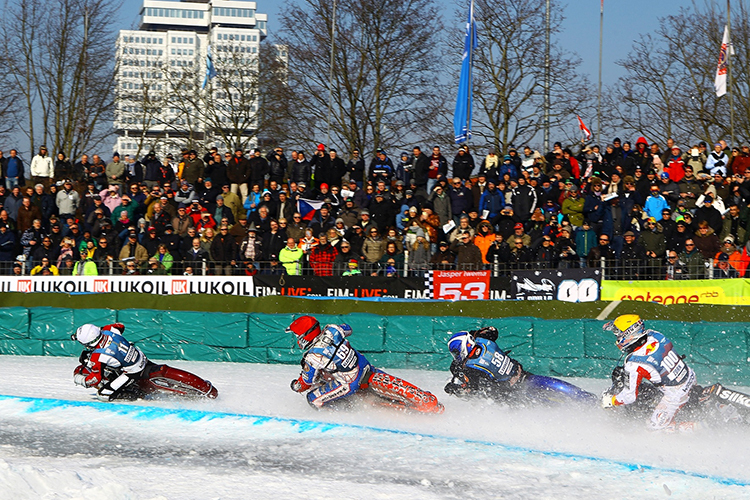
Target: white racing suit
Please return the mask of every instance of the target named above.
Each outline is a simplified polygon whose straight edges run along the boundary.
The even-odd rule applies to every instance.
[[[329,323],[312,343],[302,360],[302,371],[299,377],[291,382],[291,387],[295,392],[306,393],[307,403],[316,408],[332,407],[352,400],[350,396],[363,390],[367,390],[380,397],[383,405],[399,409],[409,409],[427,413],[442,413],[444,408],[433,394],[422,390],[410,383],[376,368],[372,366],[364,356],[352,347],[346,339],[352,332],[351,326],[345,324],[337,325]]]
[[[118,323],[105,326],[101,328],[102,338],[92,351],[83,368],[75,373],[74,380],[77,384],[87,387],[98,386],[102,381],[104,365],[122,371],[119,376],[99,389],[99,395],[111,399],[114,393],[123,387],[132,379],[138,378],[150,362],[140,349],[126,340],[123,335],[125,327]]]
[[[351,395],[358,391],[362,383],[366,385],[372,372],[372,367],[366,359],[350,345],[346,339],[352,332],[351,326],[344,324],[340,325],[330,324],[325,326],[321,334],[315,339],[302,359],[302,371],[299,377],[292,382],[292,389],[298,392],[309,391],[306,396],[309,404],[318,408]]]
[[[640,384],[645,379],[660,389],[663,394],[662,398],[655,408],[648,425],[651,430],[659,430],[673,426],[676,413],[689,399],[690,391],[696,382],[695,372],[684,363],[683,359],[674,351],[672,342],[661,333],[651,330],[647,330],[647,339],[645,343],[626,357],[624,367],[629,376],[627,386],[619,393],[613,396],[612,401],[614,406],[631,404],[636,401]]]

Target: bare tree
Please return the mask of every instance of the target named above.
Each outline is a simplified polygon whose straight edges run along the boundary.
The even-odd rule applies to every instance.
[[[331,142],[365,151],[378,147],[401,147],[434,137],[438,124],[436,118],[442,111],[433,107],[442,90],[443,67],[439,63],[442,23],[434,0],[341,0],[336,3],[335,35],[333,39],[333,4],[328,0],[290,0],[282,11],[280,43],[289,48],[289,85],[281,94],[292,99],[289,103],[278,102],[289,124],[288,139],[303,144],[319,143],[328,133],[329,86],[332,90],[332,105],[330,125]],[[299,18],[313,19],[318,23],[312,28],[300,28]],[[335,55],[331,72],[330,58],[332,39],[335,45]]]
[[[729,94],[720,98],[715,95],[714,84],[718,57],[726,19],[725,3],[707,2],[701,6],[682,7],[678,13],[660,19],[658,29],[653,33],[644,35],[636,42],[628,55],[617,63],[628,72],[608,92],[607,110],[610,126],[662,143],[671,136],[680,144],[690,144],[698,140],[704,140],[710,143],[731,136]],[[750,24],[747,7],[744,1],[733,2],[732,41],[734,52],[732,59],[732,86],[735,122],[735,140],[750,141],[750,70],[746,67],[750,57]]]
[[[205,89],[187,93],[186,98],[201,117],[208,135],[221,143],[227,148],[237,148],[246,149],[259,132],[259,58],[257,53],[250,53],[247,47],[237,39],[212,46],[212,57],[218,74],[212,78]]]
[[[13,87],[21,93],[23,101],[23,120],[20,128],[29,138],[31,151],[36,150],[35,141],[50,144],[53,151],[62,150],[74,158],[83,151],[100,145],[111,133],[111,108],[113,96],[112,60],[115,32],[110,27],[118,6],[114,0],[9,0],[5,10],[12,23],[4,23],[3,33]]]
[[[484,142],[503,152],[512,146],[519,147],[535,138],[544,130],[544,82],[545,60],[544,27],[546,23],[545,0],[476,0],[475,15],[478,25],[478,46],[474,53],[474,91],[473,142]],[[586,91],[590,87],[587,77],[576,72],[581,60],[554,43],[554,36],[561,31],[564,19],[561,8],[553,0],[551,23],[551,42],[550,129],[556,129],[570,143],[579,142],[575,114],[593,116],[592,96]]]

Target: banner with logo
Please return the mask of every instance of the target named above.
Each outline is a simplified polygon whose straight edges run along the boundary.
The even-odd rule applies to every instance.
[[[735,279],[698,280],[662,281],[604,281],[602,285],[602,300],[608,301],[623,300],[654,302],[667,305],[673,304],[694,303],[729,305],[750,305],[750,280],[737,278]]]
[[[280,295],[306,297],[323,297],[364,298],[373,299],[382,298],[429,299],[423,278],[386,277],[380,276],[321,277],[317,276],[255,275],[254,280],[255,296]]]
[[[240,276],[193,276],[189,277],[177,276],[46,276],[21,277],[0,277],[0,291],[31,293],[35,292],[80,293],[115,293],[126,292],[165,295],[200,294],[254,296],[253,278]]]
[[[584,268],[585,269],[567,269],[524,271],[514,271],[511,280],[511,299],[522,300],[558,300],[568,302],[593,302],[599,300],[600,295],[601,277],[601,270]]]
[[[432,298],[446,300],[486,300],[490,298],[490,271],[465,271],[443,270],[435,270],[430,273],[430,277],[428,283],[432,289]]]

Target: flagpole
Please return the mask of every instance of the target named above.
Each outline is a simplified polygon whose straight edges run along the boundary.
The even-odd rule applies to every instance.
[[[329,84],[328,88],[329,94],[329,98],[327,120],[327,135],[326,146],[331,148],[330,137],[331,120],[333,97],[333,81],[335,57],[335,42],[336,20],[336,0],[333,0],[332,8],[331,46],[329,76]]]
[[[551,9],[550,0],[546,0],[545,54],[544,89],[544,133],[543,146],[545,151],[549,151],[550,117],[549,109],[550,103],[550,42],[551,20]]]
[[[599,51],[599,69],[598,94],[597,117],[597,121],[596,140],[601,142],[600,138],[601,128],[601,107],[602,85],[602,65],[603,43],[603,6],[604,0],[601,0],[600,9],[600,28]]]
[[[730,114],[730,147],[734,147],[734,111],[733,102],[732,79],[733,74],[732,69],[732,45],[730,17],[730,0],[727,0],[727,24],[728,42],[727,51],[728,71],[727,79],[729,96]]]
[[[473,43],[469,43],[469,51],[468,55],[469,59],[469,91],[467,95],[467,120],[466,124],[467,128],[466,143],[466,151],[469,152],[469,144],[471,136],[471,114],[473,87],[473,47],[474,31],[475,27],[474,22],[474,0],[471,0],[470,7],[470,17],[472,21],[470,24],[470,39]]]

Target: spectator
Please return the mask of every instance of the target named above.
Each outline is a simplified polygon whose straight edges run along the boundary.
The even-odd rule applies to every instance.
[[[347,268],[342,274],[342,276],[358,276],[362,274],[359,268],[359,260],[352,257],[347,263]]]
[[[720,279],[737,278],[739,277],[739,273],[736,268],[730,265],[729,258],[731,257],[722,251],[717,258],[717,262],[716,266],[713,271],[713,279]]]
[[[692,238],[688,238],[685,242],[685,250],[678,254],[680,262],[683,262],[686,267],[688,275],[690,279],[704,279],[706,272],[705,260],[701,252],[697,249],[694,241]]]
[[[165,244],[160,244],[158,247],[157,253],[152,256],[153,259],[156,259],[163,268],[165,272],[164,274],[172,274],[172,270],[174,258],[170,252]]]
[[[40,260],[40,264],[31,269],[30,275],[47,274],[57,276],[59,275],[59,271],[57,267],[51,263],[50,259],[45,257]],[[45,273],[46,270],[49,273]]]
[[[354,252],[351,243],[345,239],[340,242],[338,249],[338,253],[334,261],[333,268],[334,275],[341,275],[350,268],[349,264],[352,259],[361,260],[361,256]]]
[[[697,230],[694,240],[696,248],[700,251],[704,259],[708,260],[713,258],[720,250],[721,244],[718,236],[705,220],[698,223],[698,232]]]
[[[463,184],[462,179],[457,176],[452,179],[452,186],[449,190],[449,194],[452,218],[457,225],[461,216],[469,213],[473,205],[473,196],[470,189],[466,188]]]
[[[720,251],[714,257],[714,267],[717,267],[720,257],[724,254],[728,256],[727,263],[738,271],[738,277],[744,269],[742,262],[742,255],[735,245],[735,241],[733,236],[729,235],[724,240]]]
[[[327,235],[323,233],[320,233],[318,241],[318,245],[313,248],[309,255],[308,259],[313,271],[316,276],[333,276],[333,264],[338,254],[338,250],[329,243]]]
[[[662,227],[653,217],[649,217],[644,224],[644,229],[640,236],[640,240],[646,252],[646,263],[645,273],[646,279],[656,279],[660,274],[660,270],[665,259],[666,245],[666,240]]]
[[[214,262],[216,273],[222,275],[232,275],[234,267],[236,266],[237,250],[237,246],[235,238],[228,234],[229,227],[223,224],[219,229],[219,234],[213,238],[209,251],[211,259]]]
[[[41,146],[37,155],[34,156],[30,165],[30,173],[34,184],[40,183],[44,185],[45,188],[50,186],[54,177],[54,164],[52,158],[48,154],[46,146]]]
[[[297,275],[301,275],[301,263],[304,253],[302,249],[297,247],[295,240],[292,238],[287,238],[287,244],[281,251],[278,258],[280,263],[282,264],[287,274],[295,276]]]
[[[615,269],[615,252],[610,246],[610,239],[608,235],[604,234],[601,234],[598,239],[599,244],[591,249],[587,257],[587,267],[594,268],[603,268],[607,269],[608,277]]]
[[[705,170],[712,176],[717,173],[721,173],[724,177],[728,174],[726,168],[729,160],[727,155],[723,150],[721,143],[714,143],[714,150],[708,156],[705,165]]]
[[[125,263],[130,260],[134,260],[136,268],[148,260],[148,254],[147,249],[137,242],[137,233],[133,231],[128,234],[128,240],[121,250],[119,255],[119,259],[122,267],[127,270]]]
[[[533,258],[530,248],[524,244],[523,238],[519,236],[512,236],[513,248],[511,248],[508,261],[509,267],[514,270],[519,270],[528,269]]]
[[[140,267],[140,275],[165,275],[167,274],[166,270],[163,265],[159,262],[157,258],[152,257],[148,259],[148,261],[143,263]]]
[[[549,235],[544,235],[542,238],[541,245],[538,247],[534,256],[534,264],[536,268],[543,269],[552,269],[557,267],[557,252],[555,248],[552,239]]]
[[[376,263],[380,261],[386,249],[385,244],[385,240],[381,237],[377,227],[371,227],[363,243],[361,252],[366,263],[370,264],[369,269],[374,268]]]
[[[492,226],[488,221],[484,220],[477,225],[477,233],[474,239],[474,243],[480,250],[482,255],[483,263],[488,265],[487,252],[495,240],[495,234]]]
[[[620,258],[621,266],[620,277],[625,280],[634,280],[645,279],[644,267],[646,259],[646,251],[642,244],[636,241],[635,234],[631,231],[626,231],[623,236],[624,242]]]
[[[73,275],[78,276],[98,276],[98,269],[96,264],[91,257],[91,253],[87,250],[80,251],[81,259],[75,266],[73,273]]]
[[[458,152],[453,161],[452,168],[453,168],[454,182],[456,177],[460,179],[458,180],[465,181],[469,179],[475,167],[474,159],[465,146],[461,146],[458,151]]]
[[[405,261],[403,252],[400,252],[395,242],[391,241],[391,242],[386,241],[385,246],[385,251],[378,263],[378,268],[373,270],[372,275],[374,276],[378,274],[378,270],[382,275],[394,277],[403,270]]]

